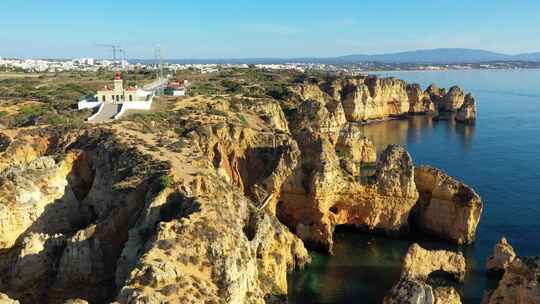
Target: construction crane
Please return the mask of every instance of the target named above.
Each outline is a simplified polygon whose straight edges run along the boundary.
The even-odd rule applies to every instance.
[[[95,44],[96,46],[103,47],[107,47],[112,49],[113,61],[113,66],[116,67],[116,56],[117,52],[122,51],[123,51],[120,47],[119,45],[109,44]]]

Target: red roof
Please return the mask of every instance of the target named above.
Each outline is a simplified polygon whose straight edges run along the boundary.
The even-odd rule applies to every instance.
[[[113,79],[117,80],[121,80],[121,78],[122,80],[121,75],[119,71],[116,71],[115,76],[115,78]]]

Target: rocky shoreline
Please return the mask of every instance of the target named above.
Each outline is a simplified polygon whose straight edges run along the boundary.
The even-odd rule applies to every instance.
[[[456,112],[456,121],[472,124],[477,116],[474,97],[453,86],[448,92],[433,85],[426,90],[393,78],[354,77],[329,79],[312,79],[289,85],[290,95],[286,100],[247,98],[240,102],[225,98],[189,99],[171,106],[172,115],[145,121],[121,121],[82,129],[41,127],[2,130],[0,156],[0,270],[0,301],[8,297],[23,303],[107,303],[116,301],[120,303],[278,303],[287,300],[287,272],[310,265],[309,248],[332,253],[334,228],[340,225],[353,226],[360,230],[397,237],[419,233],[457,244],[472,244],[483,209],[482,199],[473,189],[436,168],[415,165],[409,153],[401,146],[391,145],[378,154],[373,143],[363,135],[354,123],[415,114],[437,116],[440,111]],[[391,293],[389,303],[400,303],[401,289],[410,287],[429,295],[426,276],[451,262],[460,282],[463,278],[465,263],[459,253],[431,252],[412,246],[406,258],[403,279]],[[459,299],[459,294],[453,289],[434,289],[430,297]],[[430,269],[417,268],[431,260],[439,261]],[[372,174],[367,165],[376,168]]]

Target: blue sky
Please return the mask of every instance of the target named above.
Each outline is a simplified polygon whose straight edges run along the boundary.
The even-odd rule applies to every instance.
[[[144,1],[104,0],[83,1],[75,0],[0,0],[0,57],[110,57],[108,50],[94,46],[95,43],[118,43],[126,49],[129,58],[154,58],[154,46],[160,45],[165,58],[216,58],[336,56],[360,53],[368,54],[430,48],[451,47],[477,48],[510,53],[540,51],[540,1],[536,0],[405,0],[353,0],[333,1],[275,0],[271,1],[223,0]]]

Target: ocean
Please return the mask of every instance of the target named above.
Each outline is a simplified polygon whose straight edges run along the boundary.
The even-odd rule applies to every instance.
[[[495,288],[497,282],[485,276],[485,262],[496,242],[504,235],[520,256],[540,254],[540,70],[470,70],[464,71],[408,72],[378,72],[382,76],[394,76],[407,81],[421,84],[424,90],[431,82],[446,88],[456,84],[475,96],[478,108],[478,117],[475,126],[467,126],[450,121],[434,121],[424,116],[414,116],[404,119],[372,123],[364,127],[365,135],[372,139],[380,151],[390,143],[403,145],[411,154],[416,165],[426,164],[440,168],[474,188],[484,201],[484,208],[474,244],[469,246],[456,246],[435,240],[393,239],[364,233],[350,229],[337,229],[333,257],[312,251],[313,263],[304,270],[295,271],[289,275],[289,303],[381,303],[385,294],[399,278],[402,260],[410,244],[415,241],[428,248],[444,248],[462,251],[466,257],[468,268],[465,283],[458,286],[464,303],[480,303],[486,288]]]

